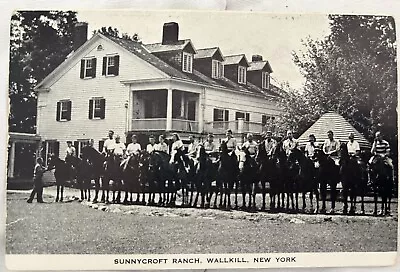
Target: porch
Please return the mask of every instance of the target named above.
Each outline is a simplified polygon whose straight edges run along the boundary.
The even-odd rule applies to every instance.
[[[204,128],[205,132],[209,133],[220,134],[224,134],[229,128],[234,133],[246,133],[261,134],[269,130],[275,130],[270,125],[264,124],[260,122],[247,121],[243,118],[238,118],[238,120],[230,121],[219,121],[207,122],[204,124]]]

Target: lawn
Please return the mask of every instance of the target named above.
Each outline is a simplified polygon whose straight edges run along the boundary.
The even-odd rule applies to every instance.
[[[46,196],[47,204],[26,203],[27,194],[19,193],[7,193],[6,253],[11,254],[91,254],[190,253],[243,253],[266,252],[311,252],[352,251],[396,251],[397,237],[397,216],[384,218],[372,217],[360,217],[272,214],[262,213],[250,214],[243,212],[227,212],[215,210],[183,209],[152,208],[139,206],[118,208],[114,205],[109,206],[108,212],[94,209],[75,201],[66,203],[54,203],[52,197]]]

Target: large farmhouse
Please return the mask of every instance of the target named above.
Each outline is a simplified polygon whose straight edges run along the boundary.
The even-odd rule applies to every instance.
[[[189,133],[201,138],[212,131],[216,136],[216,142],[222,138],[227,129],[231,129],[240,142],[247,131],[258,135],[273,124],[275,117],[281,113],[277,103],[279,89],[270,83],[271,65],[259,55],[254,55],[250,61],[242,54],[225,56],[218,47],[199,49],[188,39],[182,40],[178,39],[179,27],[177,23],[164,23],[162,42],[151,44],[144,44],[125,39],[107,36],[98,33],[87,41],[87,23],[76,24],[75,49],[61,65],[36,86],[38,96],[37,113],[37,133],[41,136],[45,158],[50,153],[58,154],[63,158],[67,140],[73,141],[79,154],[82,144],[92,138],[95,142],[95,146],[101,149],[110,129],[121,136],[122,141],[129,140],[129,135],[133,133],[138,134],[142,145],[146,143],[148,134],[158,135],[162,133],[168,135],[172,132],[179,132],[184,139]]]

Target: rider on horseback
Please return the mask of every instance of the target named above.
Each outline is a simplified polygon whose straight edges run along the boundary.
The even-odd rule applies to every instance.
[[[173,141],[171,149],[171,155],[170,164],[172,164],[176,161],[174,161],[176,153],[179,151],[184,151],[184,145],[182,141],[177,133],[173,133]]]
[[[265,151],[267,156],[271,156],[275,151],[277,144],[276,140],[272,138],[272,132],[268,130],[266,133],[264,142],[263,142],[265,147]]]
[[[307,157],[311,159],[311,160],[315,160],[315,151],[318,147],[318,145],[316,143],[316,138],[314,134],[310,134],[309,136],[309,140],[306,145],[304,150]]]
[[[120,142],[120,137],[118,134],[115,139],[115,145],[114,154],[120,158],[121,160],[125,155],[125,151],[126,149],[125,144]]]
[[[334,160],[336,165],[339,165],[339,158],[340,142],[335,139],[334,139],[333,135],[334,135],[332,130],[327,131],[328,139],[326,139],[323,145],[323,152],[327,155],[328,155]]]
[[[214,135],[211,133],[209,133],[207,137],[207,139],[203,144],[204,148],[206,153],[209,154],[217,151],[216,147],[213,141],[214,139]]]
[[[108,138],[104,143],[104,144],[103,148],[102,153],[108,155],[109,153],[114,151],[115,147],[115,139],[113,138],[114,132],[115,131],[109,130]]]
[[[242,148],[246,148],[247,149],[249,153],[252,158],[256,158],[255,157],[258,152],[258,145],[253,139],[253,135],[250,133],[248,133],[246,139],[247,137],[247,141],[242,145]]]
[[[298,144],[298,143],[297,139],[293,138],[293,132],[290,130],[288,130],[287,133],[287,138],[283,143],[283,148],[286,153],[286,155],[289,155],[293,150],[297,148]]]
[[[349,140],[347,144],[347,151],[349,156],[356,159],[359,164],[361,163],[361,158],[359,157],[360,153],[360,148],[359,144],[354,138],[354,133],[351,132],[348,137],[349,139]]]
[[[191,158],[193,159],[196,158],[197,154],[197,145],[195,144],[193,135],[189,135],[189,142],[190,142],[188,146],[188,151],[187,155]]]
[[[383,141],[382,135],[380,131],[377,131],[375,135],[375,139],[373,144],[372,147],[371,152],[373,155],[369,161],[370,165],[374,163],[377,159],[378,157],[382,157],[386,165],[391,169],[390,174],[391,172],[391,180],[393,180],[394,175],[393,171],[394,171],[392,160],[389,156],[390,154],[390,146],[388,142],[384,140]]]
[[[149,153],[153,152],[155,148],[156,142],[155,144],[155,139],[154,135],[150,135],[149,138],[149,143],[146,147],[146,151]]]
[[[232,135],[232,131],[233,130],[229,129],[226,132],[226,136],[228,137],[224,140],[226,143],[227,148],[229,153],[231,154],[232,152],[236,150],[237,145],[237,141],[236,140]]]
[[[152,150],[157,151],[159,151],[164,152],[168,154],[169,154],[169,150],[168,146],[165,142],[165,137],[164,135],[160,135],[159,138],[159,143],[154,145],[154,149]]]

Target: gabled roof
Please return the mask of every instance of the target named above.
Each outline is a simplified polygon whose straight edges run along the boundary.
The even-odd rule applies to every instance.
[[[273,72],[271,67],[268,61],[256,61],[254,62],[250,62],[249,65],[248,71],[256,71],[263,70],[268,72],[271,73]]]
[[[159,43],[147,44],[143,45],[152,53],[157,53],[170,51],[174,51],[187,49],[187,47],[194,53],[196,53],[196,50],[192,44],[190,39],[186,39],[184,40],[178,40],[176,43],[172,44],[165,44]]]
[[[217,47],[212,47],[214,48],[210,48],[198,49],[197,52],[194,57],[196,59],[209,58],[213,58],[217,59],[221,61],[224,61],[224,58],[219,48]]]
[[[348,142],[348,137],[351,132],[354,133],[354,138],[359,144],[361,148],[366,148],[370,149],[371,145],[365,137],[360,133],[343,117],[337,113],[333,112],[329,112],[324,114],[308,129],[301,135],[298,139],[300,145],[304,145],[308,142],[308,138],[310,134],[314,134],[317,140],[317,144],[321,146],[327,137],[327,131],[332,130],[334,134],[334,139],[338,140],[341,142]]]
[[[234,64],[239,65],[239,64],[243,65],[247,67],[249,67],[249,63],[248,63],[247,59],[244,54],[237,54],[239,55],[235,55],[225,56],[225,57],[224,65],[232,65]]]

